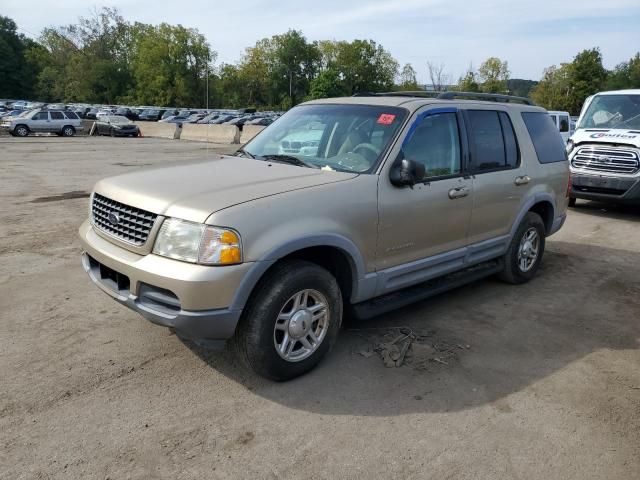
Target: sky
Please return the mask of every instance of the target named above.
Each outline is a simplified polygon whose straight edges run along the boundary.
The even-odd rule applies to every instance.
[[[293,29],[302,31],[309,41],[327,39],[338,40],[371,39],[384,46],[402,64],[411,63],[417,71],[419,83],[428,83],[427,62],[442,64],[454,82],[472,65],[475,69],[488,57],[495,56],[507,61],[513,78],[540,79],[545,67],[571,61],[580,50],[599,46],[603,55],[605,67],[610,68],[630,58],[640,50],[640,0],[539,0],[535,1],[503,0],[470,1],[458,0],[196,0],[111,0],[106,3],[95,3],[85,0],[0,0],[0,14],[12,18],[24,34],[36,38],[44,27],[74,23],[79,16],[89,16],[93,8],[105,6],[117,7],[126,20],[155,24],[163,22],[196,28],[205,35],[218,56],[217,63],[237,63],[246,48],[261,39]]]

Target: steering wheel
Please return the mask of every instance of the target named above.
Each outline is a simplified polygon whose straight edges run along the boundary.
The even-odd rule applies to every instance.
[[[364,157],[372,164],[376,161],[378,157],[380,152],[376,146],[370,143],[361,143],[356,146],[352,151],[355,153],[360,155]]]

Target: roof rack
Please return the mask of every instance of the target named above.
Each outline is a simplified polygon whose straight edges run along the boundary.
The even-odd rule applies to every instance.
[[[418,91],[397,91],[395,92],[376,93],[368,92],[356,93],[354,96],[362,97],[367,96],[393,96],[419,98],[432,98],[446,100],[461,99],[474,100],[491,101],[503,103],[521,103],[527,105],[535,106],[534,102],[528,98],[501,94],[496,94],[472,92],[462,92],[452,91],[440,92]]]

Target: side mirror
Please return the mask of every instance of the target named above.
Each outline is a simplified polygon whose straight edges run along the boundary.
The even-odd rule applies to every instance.
[[[392,166],[390,173],[390,180],[393,185],[399,187],[409,186],[411,189],[417,183],[422,181],[424,179],[426,170],[424,164],[405,158],[402,153]]]

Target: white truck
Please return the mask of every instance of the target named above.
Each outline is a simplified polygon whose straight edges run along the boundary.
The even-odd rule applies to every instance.
[[[565,144],[569,139],[573,132],[571,128],[571,121],[569,112],[563,111],[548,111],[549,116],[551,117],[559,132]]]
[[[566,146],[569,156],[572,179],[570,206],[575,206],[576,198],[624,204],[640,204],[640,89],[631,89],[598,93],[586,99],[579,118],[576,130]]]

